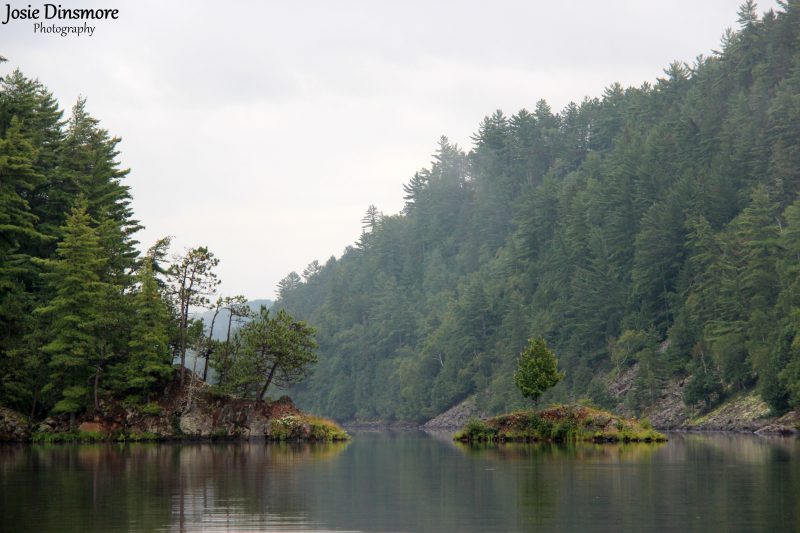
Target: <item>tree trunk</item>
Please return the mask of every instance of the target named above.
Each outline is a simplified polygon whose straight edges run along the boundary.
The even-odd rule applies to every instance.
[[[209,364],[209,360],[212,352],[211,348],[210,348],[213,337],[213,333],[215,322],[219,312],[219,305],[215,311],[214,315],[213,315],[208,337],[208,344],[209,348],[206,350],[204,366],[203,373],[203,381],[207,381],[207,373]]]
[[[207,349],[205,354],[205,358],[204,367],[203,371],[202,378],[204,382],[207,381],[207,373],[209,365],[209,360],[211,355],[213,351],[211,349]]]
[[[229,362],[230,354],[230,340],[233,315],[232,309],[229,308],[229,318],[226,335],[225,348],[223,352],[223,359],[222,364],[220,370],[219,381],[219,385],[222,385],[226,377]]]
[[[96,368],[96,371],[94,379],[94,407],[96,414],[99,410],[99,404],[98,393],[100,377],[101,368],[99,363]]]
[[[183,308],[181,310],[180,333],[180,380],[181,386],[184,382],[185,370],[185,364],[186,342],[186,320]]]
[[[277,363],[273,364],[273,365],[267,378],[267,380],[260,393],[258,400],[263,401],[266,391],[272,380],[277,367]]]

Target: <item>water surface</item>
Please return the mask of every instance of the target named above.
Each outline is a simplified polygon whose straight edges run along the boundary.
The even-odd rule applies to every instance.
[[[255,443],[0,446],[0,531],[423,531],[798,531],[800,526],[800,440],[735,435],[672,434],[668,444],[580,445],[514,444],[470,447],[450,442],[449,436],[415,432],[357,432],[350,444],[295,445]]]

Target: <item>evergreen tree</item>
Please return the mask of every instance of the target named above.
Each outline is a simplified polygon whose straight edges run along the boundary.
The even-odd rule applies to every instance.
[[[242,328],[242,352],[233,365],[234,385],[240,392],[254,394],[256,399],[263,400],[269,387],[273,382],[283,389],[303,380],[309,373],[313,364],[318,361],[314,351],[317,347],[314,337],[315,330],[302,322],[296,321],[281,308],[272,318],[268,309],[262,306],[258,315],[250,322]]]
[[[536,403],[543,393],[548,389],[554,386],[564,378],[564,373],[557,370],[557,361],[553,353],[548,348],[544,339],[530,339],[527,346],[519,355],[517,369],[514,375],[514,382],[524,397],[531,399]]]
[[[169,332],[170,317],[166,303],[158,288],[153,267],[154,257],[146,256],[142,264],[137,277],[139,287],[134,297],[128,357],[117,365],[116,372],[117,388],[127,394],[130,401],[137,402],[149,400],[152,393],[173,374]]]
[[[167,272],[170,293],[178,318],[178,355],[180,359],[180,369],[181,383],[184,379],[186,351],[189,345],[189,329],[191,325],[189,314],[190,308],[194,306],[204,306],[208,304],[208,298],[220,283],[214,270],[220,261],[205,247],[197,247],[188,250],[182,255],[178,256],[170,266]]]
[[[45,305],[37,308],[36,312],[46,317],[48,322],[48,341],[41,350],[50,356],[50,379],[45,388],[45,392],[51,393],[56,401],[53,412],[74,415],[87,407],[92,389],[94,393],[94,407],[98,409],[99,379],[109,354],[106,306],[112,289],[102,278],[107,262],[96,228],[92,226],[85,200],[79,199],[69,215],[63,230],[64,237],[58,244],[55,259],[39,260],[46,270],[43,276],[53,292],[53,298]]]

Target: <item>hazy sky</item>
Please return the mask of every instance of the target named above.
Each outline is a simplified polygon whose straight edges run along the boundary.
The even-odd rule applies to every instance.
[[[299,272],[312,260],[338,255],[358,238],[362,214],[372,202],[388,215],[402,209],[402,185],[420,168],[428,165],[439,135],[445,134],[466,150],[481,118],[499,108],[509,115],[544,98],[557,110],[586,96],[598,96],[615,80],[629,86],[655,80],[672,60],[689,61],[718,47],[724,28],[735,26],[740,0],[439,1],[295,1],[273,2],[129,1],[83,2],[60,0],[63,7],[94,5],[120,8],[118,21],[99,22],[92,38],[34,34],[30,21],[16,21],[0,28],[0,53],[10,60],[0,68],[2,75],[17,67],[46,84],[67,109],[81,93],[88,98],[88,108],[112,134],[121,137],[121,163],[130,169],[134,211],[147,228],[138,235],[145,248],[162,235],[174,235],[177,248],[205,244],[221,259],[219,270],[225,294],[243,293],[250,298],[274,297],[275,283],[293,269]],[[776,6],[775,0],[759,3],[759,12]],[[12,7],[26,7],[27,2],[11,2]]]

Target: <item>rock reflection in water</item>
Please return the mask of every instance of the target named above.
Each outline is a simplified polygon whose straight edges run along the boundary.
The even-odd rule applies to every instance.
[[[319,444],[295,443],[232,443],[228,444],[175,444],[0,446],[1,497],[0,530],[63,531],[106,531],[118,529],[150,531],[164,528],[182,530],[235,529],[239,530],[306,529],[315,525],[309,520],[304,498],[305,486],[294,478],[295,474],[302,475],[304,466],[335,459],[346,447],[347,443]]]
[[[451,435],[414,432],[356,432],[351,443],[330,445],[242,444],[186,444],[0,446],[0,531],[245,531],[333,530],[442,532],[549,531],[800,531],[800,440],[766,439],[753,436],[672,434],[666,444],[515,444],[470,446],[452,442]]]

